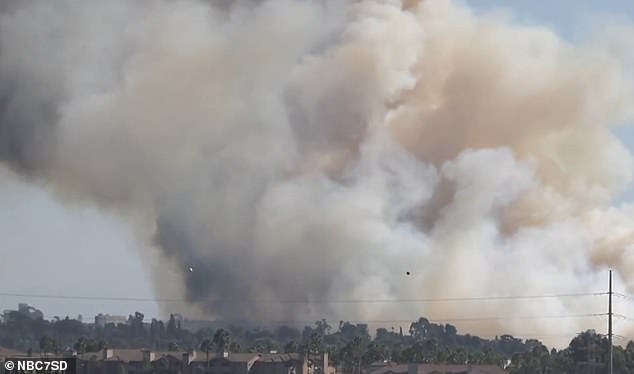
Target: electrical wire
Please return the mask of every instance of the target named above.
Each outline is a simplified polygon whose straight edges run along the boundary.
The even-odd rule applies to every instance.
[[[484,296],[474,297],[423,298],[409,299],[343,299],[301,300],[268,300],[246,299],[211,299],[207,301],[241,304],[246,303],[292,304],[352,304],[375,303],[431,303],[454,302],[494,301],[515,300],[530,300],[564,298],[596,296],[603,296],[609,294],[605,292],[597,292],[593,293],[580,293],[537,295]],[[19,297],[70,300],[111,301],[142,302],[169,303],[184,303],[188,300],[182,299],[164,299],[133,297],[88,296],[60,295],[33,294],[1,292],[0,296],[9,297]]]

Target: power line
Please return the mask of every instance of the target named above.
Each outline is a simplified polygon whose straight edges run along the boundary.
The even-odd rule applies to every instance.
[[[634,301],[634,296],[622,293],[614,292],[613,291],[613,296],[618,297],[627,301]]]
[[[468,318],[460,318],[444,319],[441,321],[450,322],[458,322],[481,321],[489,321],[512,320],[521,320],[544,319],[559,319],[578,318],[599,317],[603,317],[607,315],[607,313],[590,313],[588,314],[580,314],[558,315],[525,316],[516,316],[494,317]],[[439,321],[430,321],[431,322],[441,322]]]
[[[453,302],[492,301],[517,300],[538,300],[560,298],[603,296],[609,294],[605,292],[595,292],[593,293],[578,293],[535,295],[484,296],[474,297],[439,298],[401,299],[349,299],[327,300],[251,300],[247,299],[239,300],[219,299],[209,300],[219,302],[252,303],[294,304],[337,303],[430,303]],[[520,320],[565,319],[604,317],[608,313],[588,313],[584,314],[545,315],[525,316],[497,316],[475,317],[454,317],[438,319],[427,319],[432,323],[440,323],[459,322],[466,323]],[[131,297],[87,296],[16,293],[2,292],[0,296],[68,300],[139,302],[174,303],[183,303],[188,301],[182,299],[166,299]],[[408,319],[387,319],[383,320],[349,320],[346,322],[355,323],[382,324],[409,324],[416,320]],[[315,321],[301,320],[286,320],[284,321],[260,321],[264,323],[280,324],[285,323],[306,323],[311,324]],[[240,321],[231,321],[213,320],[217,323],[228,323]],[[627,316],[614,314],[618,317],[627,319]]]
[[[623,320],[632,321],[634,321],[634,318],[632,317],[627,316],[622,314],[617,313],[613,313],[613,316],[619,318]]]
[[[579,293],[536,295],[487,296],[471,297],[435,298],[390,299],[342,299],[300,300],[269,300],[247,299],[210,299],[205,301],[232,303],[260,303],[283,304],[346,304],[379,303],[431,303],[454,302],[493,301],[518,300],[532,300],[562,298],[584,297],[593,296],[603,296],[609,294],[605,292],[596,292],[594,293]],[[0,296],[11,297],[21,297],[68,300],[115,301],[140,302],[173,303],[184,303],[189,301],[182,299],[166,299],[131,297],[88,296],[64,295],[28,294],[24,293],[0,293]]]
[[[49,299],[72,300],[83,300],[94,301],[98,300],[103,301],[124,301],[145,302],[174,303],[188,302],[183,299],[159,299],[151,298],[129,297],[119,297],[97,296],[85,296],[63,295],[28,294],[16,293],[0,293],[0,296],[11,297],[21,297],[36,298]]]
[[[431,323],[462,322],[476,322],[491,321],[514,320],[548,319],[556,319],[579,318],[602,317],[608,314],[604,313],[592,313],[590,314],[579,314],[557,315],[518,316],[504,316],[480,317],[454,318],[456,317],[437,319],[427,319]],[[354,320],[352,321],[346,321],[352,323],[405,323],[403,322],[411,323],[411,320]]]
[[[593,314],[580,314],[558,315],[521,316],[507,316],[485,317],[453,318],[431,319],[426,319],[431,323],[440,324],[450,322],[476,322],[487,321],[518,320],[556,319],[579,318],[585,318],[604,317],[607,313],[597,313]],[[358,319],[344,320],[344,322],[359,324],[363,323],[368,324],[410,324],[417,321],[418,317],[413,319]],[[264,324],[315,324],[314,320],[289,319],[285,320],[262,320],[257,323]],[[211,322],[221,324],[228,324],[245,322],[240,320],[230,320],[218,319],[216,320],[194,320],[197,322]]]

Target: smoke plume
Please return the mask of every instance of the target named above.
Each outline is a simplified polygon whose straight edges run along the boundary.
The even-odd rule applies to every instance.
[[[45,183],[60,200],[95,205],[136,219],[150,242],[179,272],[188,303],[214,319],[307,320],[320,317],[367,320],[409,319],[422,315],[441,321],[495,316],[501,319],[453,323],[475,333],[569,334],[592,326],[603,331],[603,320],[578,318],[516,319],[522,316],[563,316],[604,312],[604,298],[590,297],[419,303],[407,299],[584,293],[604,291],[609,266],[616,270],[615,288],[634,294],[634,208],[612,204],[632,179],[633,156],[613,133],[614,125],[631,120],[632,86],[624,58],[604,43],[570,44],[545,27],[518,25],[505,15],[477,15],[465,6],[447,1],[319,0],[133,2],[115,1],[8,2],[0,10],[0,161],[35,183]],[[168,293],[160,271],[155,274],[157,295]],[[626,40],[631,28],[623,27],[610,34]]]

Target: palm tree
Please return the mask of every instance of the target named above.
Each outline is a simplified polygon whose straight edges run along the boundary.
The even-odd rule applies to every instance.
[[[328,324],[326,319],[321,319],[320,321],[316,321],[315,324],[315,330],[322,336],[326,335],[330,332],[331,328],[332,327]]]
[[[209,366],[209,353],[211,350],[213,346],[213,344],[211,340],[209,339],[205,339],[201,342],[200,346],[200,350],[205,352],[206,354],[206,358],[208,368]]]

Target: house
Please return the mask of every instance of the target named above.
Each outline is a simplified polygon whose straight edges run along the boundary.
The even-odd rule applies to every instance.
[[[78,362],[77,367],[78,374],[124,373],[130,374],[151,373],[155,373],[176,374],[185,372],[187,364],[182,361],[180,352],[156,352],[148,350],[130,349],[106,349],[102,351],[94,353],[86,353],[77,355]]]
[[[28,354],[23,352],[18,351],[13,349],[5,348],[1,346],[0,347],[0,367],[4,368],[4,363],[7,358],[28,357]]]
[[[199,351],[183,352],[158,352],[149,350],[127,349],[106,349],[100,352],[81,354],[77,355],[78,374],[103,374],[107,373],[146,374],[152,373],[171,374],[335,374],[335,369],[329,365],[327,353],[323,355],[311,365],[305,357],[299,354],[253,353],[203,352]]]
[[[221,352],[208,354],[204,352],[195,352],[193,358],[190,362],[189,367],[191,373],[218,374],[250,374],[250,371],[254,364],[258,359],[260,355],[256,353],[235,353]],[[206,360],[208,356],[210,360]]]
[[[233,353],[223,352],[214,354],[207,362],[205,353],[197,352],[195,356],[190,362],[189,368],[191,373],[218,374],[319,374],[335,374],[335,368],[329,365],[327,353],[324,353],[312,366],[309,362],[303,355],[294,353],[287,353],[283,354],[273,353],[264,354],[260,353]]]
[[[28,357],[27,353],[19,351],[13,349],[5,348],[1,346],[0,347],[0,361],[2,361],[7,358],[24,357]]]
[[[495,365],[464,365],[442,364],[419,364],[413,363],[411,364],[402,364],[400,365],[388,364],[380,366],[373,366],[367,369],[368,374],[504,374],[504,370],[500,367]]]
[[[258,359],[254,364],[250,373],[251,374],[297,374],[308,373],[308,362],[299,354],[260,354]]]

